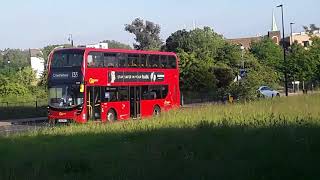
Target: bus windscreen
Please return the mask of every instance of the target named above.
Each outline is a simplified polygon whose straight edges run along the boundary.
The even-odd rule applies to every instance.
[[[83,62],[84,50],[62,50],[54,53],[53,56],[51,63],[51,68],[56,68],[73,67],[81,67]]]

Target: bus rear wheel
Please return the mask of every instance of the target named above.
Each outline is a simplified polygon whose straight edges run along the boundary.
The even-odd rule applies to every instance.
[[[116,112],[112,109],[110,109],[107,114],[107,119],[109,122],[113,122],[117,120]]]
[[[154,108],[153,112],[153,116],[157,117],[158,115],[159,117],[161,113],[161,109],[157,104]]]

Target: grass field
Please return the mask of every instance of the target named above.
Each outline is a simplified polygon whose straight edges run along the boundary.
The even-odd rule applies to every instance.
[[[99,124],[73,125],[44,129],[40,131],[0,138],[0,179],[92,179],[233,179],[319,179],[320,175],[319,167],[320,159],[320,96],[312,95],[259,101],[244,104],[228,105],[214,105],[202,107],[182,109],[163,114],[160,118],[154,119],[108,124]]]

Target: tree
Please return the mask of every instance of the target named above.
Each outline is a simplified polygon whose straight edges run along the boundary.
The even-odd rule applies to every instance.
[[[193,91],[198,90],[207,91],[214,88],[215,86],[215,79],[214,75],[212,72],[213,65],[209,64],[208,64],[204,61],[200,61],[196,58],[196,54],[194,53],[188,53],[181,50],[182,51],[178,53],[180,60],[180,65],[179,63],[180,71],[180,80],[181,88],[185,91]]]
[[[3,60],[0,63],[0,68],[10,68],[14,70],[18,70],[20,68],[24,67],[31,66],[30,61],[30,55],[28,50],[12,49],[5,49],[2,53],[1,59]]]
[[[151,50],[160,49],[161,46],[163,42],[160,38],[160,33],[161,29],[159,25],[149,21],[144,22],[142,19],[137,18],[130,24],[126,24],[125,26],[125,30],[135,35],[135,41],[138,42],[134,44],[134,48],[140,50]]]
[[[215,32],[211,27],[205,27],[202,29],[198,28],[187,32],[185,29],[176,31],[166,40],[166,45],[161,49],[168,51],[176,52],[180,58],[180,65],[182,89],[190,91],[197,89],[201,89],[205,91],[215,91],[220,88],[226,88],[234,78],[236,71],[238,71],[237,67],[241,58],[241,52],[239,47],[227,43],[223,37]]]
[[[228,65],[222,64],[218,64],[220,65],[216,65],[213,69],[213,72],[214,76],[216,79],[216,84],[217,88],[226,88],[231,84],[234,79],[235,76],[232,67],[231,69]]]
[[[36,77],[35,72],[30,68],[32,67],[26,67],[21,69],[16,72],[4,73],[5,74],[0,73],[0,97],[9,96],[13,95],[16,96],[22,96],[26,95],[30,93],[30,89],[36,85]]]
[[[319,31],[320,30],[319,26],[318,28],[315,24],[310,24],[308,28],[308,26],[303,26],[303,27],[305,31],[306,32],[310,34],[314,34],[315,31]]]
[[[296,42],[290,47],[290,51],[288,56],[288,60],[286,66],[288,70],[288,74],[291,79],[293,80],[306,81],[310,81],[314,75],[314,74],[316,67],[316,63],[314,63],[312,58],[309,56],[309,52],[301,45]]]
[[[110,48],[117,49],[133,49],[130,47],[131,46],[126,44],[113,40],[105,40],[101,42],[104,43],[108,43],[108,47]]]
[[[190,43],[190,37],[189,39],[190,34],[191,33],[184,29],[183,30],[179,30],[173,33],[167,38],[166,43],[162,48],[162,50],[170,52],[178,52],[178,49],[181,49],[185,51],[185,52],[189,52],[191,51],[189,43]]]
[[[308,55],[311,61],[315,67],[314,74],[312,80],[319,84],[320,84],[320,38],[315,36],[311,38],[312,44],[309,49],[309,53]]]
[[[266,37],[267,38],[263,38],[261,41],[253,42],[252,43],[250,51],[258,60],[261,63],[267,66],[272,68],[278,72],[280,73],[283,72],[283,53],[281,47],[273,42],[270,38]]]

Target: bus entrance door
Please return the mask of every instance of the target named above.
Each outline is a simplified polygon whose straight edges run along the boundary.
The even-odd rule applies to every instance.
[[[87,92],[87,114],[88,120],[97,120],[101,119],[101,102],[100,87],[88,87]]]
[[[141,87],[130,87],[130,116],[135,119],[141,117],[141,110],[140,112],[141,104],[140,105],[141,98]]]

